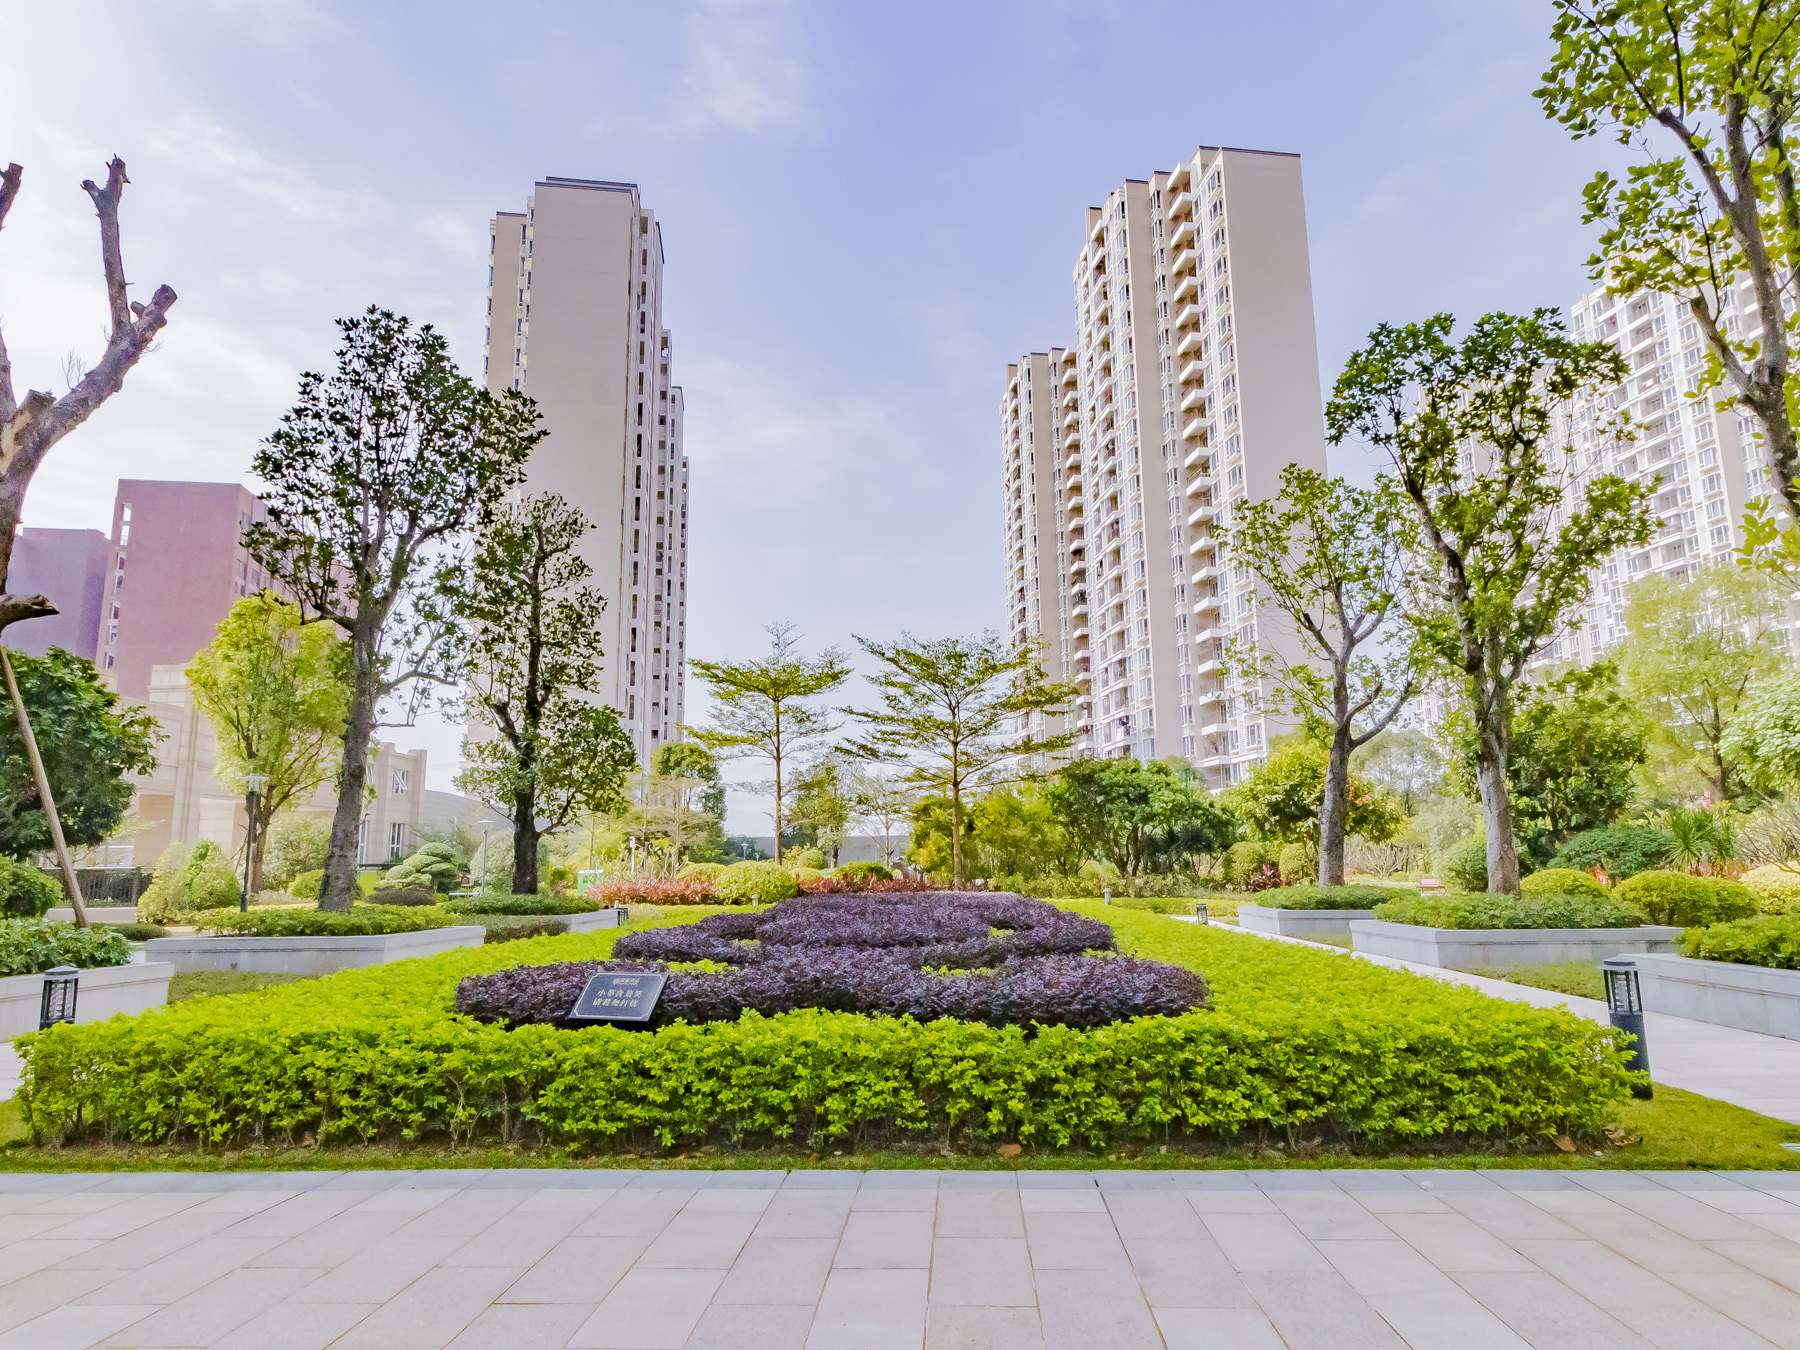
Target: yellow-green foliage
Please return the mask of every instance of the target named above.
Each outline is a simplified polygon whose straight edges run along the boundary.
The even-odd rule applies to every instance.
[[[1614,890],[1614,899],[1642,910],[1653,923],[1689,927],[1701,926],[1738,919],[1754,913],[1756,906],[1751,893],[1740,883],[1721,882],[1677,872],[1659,870],[1641,872],[1621,882]]]
[[[1520,882],[1520,894],[1533,897],[1548,897],[1561,896],[1603,899],[1607,898],[1607,890],[1598,880],[1586,872],[1572,868],[1551,868],[1525,876]]]
[[[676,874],[678,880],[699,880],[714,881],[725,869],[726,865],[712,862],[691,862],[682,866]]]
[[[182,922],[199,912],[237,906],[243,893],[229,856],[208,839],[192,844],[172,843],[158,860],[150,886],[138,902],[138,921],[156,923]]]
[[[817,868],[796,866],[786,868],[797,883],[813,880],[821,880],[827,877],[828,873]]]
[[[318,899],[324,875],[322,870],[314,870],[297,874],[290,882],[287,888],[287,893],[301,899]]]
[[[1069,906],[1113,925],[1126,952],[1203,971],[1215,995],[1213,1011],[1125,1021],[1094,1030],[997,1028],[945,1019],[927,1024],[817,1010],[645,1031],[483,1026],[451,1012],[459,978],[525,964],[606,958],[619,930],[473,948],[22,1037],[24,1118],[40,1141],[78,1137],[217,1145],[315,1136],[321,1144],[430,1139],[521,1141],[577,1150],[646,1142],[878,1139],[1015,1139],[1039,1147],[1295,1130],[1380,1142],[1467,1135],[1540,1142],[1560,1132],[1590,1133],[1611,1119],[1629,1084],[1610,1030],[1571,1013],[1494,1000],[1456,985],[1113,906]]]
[[[828,861],[824,852],[816,846],[809,846],[788,851],[781,862],[791,869],[807,869],[818,871],[825,869]]]
[[[1281,848],[1278,858],[1280,877],[1283,886],[1294,886],[1316,881],[1318,870],[1317,854],[1311,846],[1301,843],[1291,843]]]
[[[1280,846],[1272,843],[1249,841],[1239,841],[1227,850],[1221,865],[1223,879],[1226,885],[1240,888],[1266,884],[1272,886],[1279,882]],[[1273,878],[1265,878],[1264,868],[1273,868],[1276,874]]]
[[[715,898],[722,904],[768,904],[791,898],[798,893],[798,885],[790,870],[772,861],[746,861],[727,866],[713,881]]]
[[[1778,863],[1761,866],[1744,873],[1740,880],[1753,896],[1760,911],[1766,914],[1779,914],[1795,906],[1800,900],[1800,863]]]

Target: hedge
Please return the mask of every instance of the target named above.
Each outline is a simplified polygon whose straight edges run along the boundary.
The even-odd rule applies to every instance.
[[[1615,823],[1574,834],[1563,844],[1551,864],[1552,868],[1586,871],[1597,867],[1616,882],[1643,871],[1664,867],[1673,851],[1675,839],[1667,832],[1646,826]]]
[[[1739,879],[1752,895],[1763,913],[1779,914],[1795,906],[1800,900],[1800,863],[1787,862],[1763,865],[1746,872]]]
[[[505,895],[494,894],[457,897],[447,901],[445,907],[456,914],[512,916],[570,915],[597,911],[601,906],[595,900],[572,897]]]
[[[798,880],[792,872],[773,862],[745,861],[728,866],[713,880],[712,889],[717,902],[727,904],[770,904],[791,898],[799,892]]]
[[[1800,912],[1778,915],[1762,915],[1689,930],[1682,935],[1679,948],[1684,955],[1697,958],[1800,971]]]
[[[271,937],[296,936],[363,936],[396,934],[446,927],[454,923],[457,916],[438,906],[395,906],[359,904],[346,913],[299,908],[281,908],[213,913],[197,917],[197,931]]]
[[[1646,921],[1644,913],[1613,900],[1563,896],[1514,896],[1482,893],[1434,897],[1420,896],[1387,902],[1374,907],[1376,920],[1444,929],[1479,930],[1516,929],[1601,929],[1638,927]]]
[[[1525,876],[1520,882],[1520,894],[1530,897],[1579,897],[1603,901],[1608,895],[1606,887],[1596,878],[1584,871],[1565,867],[1553,867]]]
[[[1256,895],[1252,903],[1273,908],[1299,910],[1339,909],[1369,909],[1388,901],[1404,899],[1416,893],[1406,888],[1357,884],[1331,887],[1310,885],[1286,886],[1264,891]]]
[[[0,855],[0,918],[36,919],[64,901],[63,886],[36,868]]]
[[[635,1143],[914,1140],[935,1145],[1006,1138],[1035,1146],[1322,1133],[1375,1143],[1455,1136],[1540,1143],[1557,1133],[1591,1134],[1611,1119],[1630,1082],[1610,1031],[1571,1013],[1490,999],[1466,988],[1318,952],[1090,903],[1069,908],[1112,924],[1124,951],[1205,973],[1216,997],[1213,1011],[1133,1020],[1091,1030],[1022,1028],[809,1011],[656,1031],[487,1027],[448,1011],[459,979],[528,964],[607,957],[620,930],[512,942],[375,967],[18,1038],[26,1070],[19,1100],[34,1138],[221,1144],[292,1141],[309,1132],[320,1142],[483,1138],[578,1152]]]
[[[87,968],[127,965],[131,954],[125,938],[116,932],[102,928],[82,929],[73,924],[22,919],[0,919],[0,977],[38,974],[62,965]]]
[[[1614,892],[1618,900],[1643,910],[1652,922],[1687,927],[1701,926],[1747,917],[1756,912],[1756,903],[1750,892],[1740,883],[1706,878],[1670,871],[1645,871],[1619,883]]]

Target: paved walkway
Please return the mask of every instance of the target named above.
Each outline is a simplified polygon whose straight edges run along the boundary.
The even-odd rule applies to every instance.
[[[210,1346],[216,1350],[340,1350],[706,1347],[722,1350],[1220,1350],[1545,1347],[1670,1348],[1800,1346],[1800,1173],[1442,1172],[1027,1173],[759,1173],[503,1172],[0,1175],[0,1350]]]

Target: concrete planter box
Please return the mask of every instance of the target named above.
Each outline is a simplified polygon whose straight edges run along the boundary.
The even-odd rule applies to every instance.
[[[137,922],[137,906],[113,907],[98,907],[89,905],[85,908],[91,924],[124,924]],[[76,920],[73,907],[53,907],[43,916],[46,920],[72,923]]]
[[[76,1017],[77,1024],[103,1021],[118,1013],[133,1014],[166,1004],[169,982],[176,968],[168,962],[149,961],[114,967],[81,969],[77,988]],[[0,1040],[38,1029],[44,980],[43,974],[0,977]]]
[[[1239,927],[1253,931],[1303,939],[1349,936],[1351,921],[1372,919],[1373,909],[1285,909],[1245,903],[1238,906]]]
[[[628,920],[628,909],[623,907],[610,907],[591,912],[554,916],[566,922],[570,933],[582,933],[624,927]]]
[[[460,925],[406,933],[366,936],[297,936],[267,937],[230,934],[149,939],[145,946],[147,960],[170,962],[176,972],[213,971],[319,974],[438,954],[459,948],[481,946],[487,931],[482,925]]]
[[[1453,969],[1498,968],[1571,961],[1598,961],[1616,955],[1671,952],[1682,929],[1655,925],[1615,929],[1516,929],[1481,930],[1439,929],[1362,918],[1349,924],[1355,951]]]
[[[1690,958],[1675,955],[1653,954],[1636,958],[1645,1010],[1800,1041],[1800,971]]]

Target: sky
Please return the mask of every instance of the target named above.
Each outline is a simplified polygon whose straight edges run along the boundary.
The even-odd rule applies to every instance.
[[[1302,155],[1320,367],[1326,384],[1376,323],[1566,304],[1584,289],[1594,229],[1581,223],[1580,186],[1618,150],[1568,139],[1531,97],[1549,57],[1550,6],[1537,0],[1389,0],[1386,4],[1015,0],[661,0],[657,3],[315,3],[308,0],[0,0],[14,61],[0,87],[0,160],[24,164],[25,186],[0,238],[0,315],[20,388],[66,389],[65,366],[103,349],[106,313],[92,208],[78,184],[120,154],[133,178],[121,212],[126,270],[140,299],[165,281],[180,294],[163,339],[111,401],[49,455],[25,502],[29,526],[107,528],[118,477],[247,481],[253,450],[293,400],[298,372],[329,366],[337,319],[377,302],[438,326],[468,373],[481,372],[488,220],[550,175],[635,181],[662,226],[673,376],[684,386],[691,471],[689,653],[714,658],[757,655],[768,622],[793,620],[810,649],[909,632],[928,638],[1000,626],[1004,617],[998,404],[1007,362],[1073,338],[1072,271],[1087,206],[1209,143]],[[431,786],[450,787],[459,732],[431,718],[383,737],[429,750]],[[766,834],[766,803],[734,791],[727,829]],[[1344,449],[1333,469],[1361,477],[1361,453]],[[705,698],[690,684],[689,720],[705,720]]]

